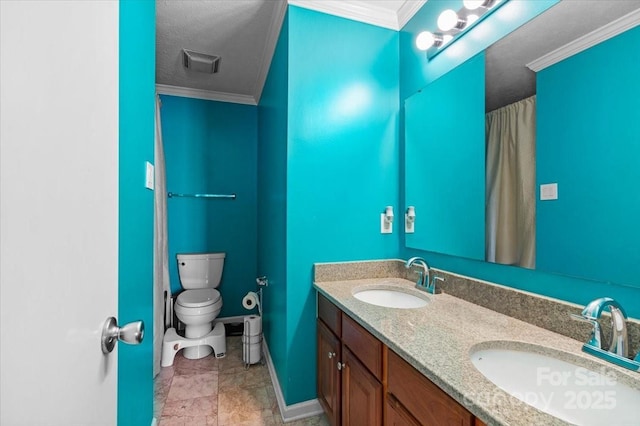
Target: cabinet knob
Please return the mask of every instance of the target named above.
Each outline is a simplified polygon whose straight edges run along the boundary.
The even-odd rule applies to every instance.
[[[338,370],[342,370],[346,365],[345,363],[337,362],[337,366]]]
[[[332,352],[329,352],[328,354],[328,358],[331,359],[336,356],[336,354]]]

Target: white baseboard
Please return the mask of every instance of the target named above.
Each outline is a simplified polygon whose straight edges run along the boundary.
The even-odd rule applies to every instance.
[[[272,359],[269,352],[267,344],[265,339],[263,339],[263,350],[265,358],[269,371],[276,396],[282,419],[285,423],[310,417],[322,414],[324,412],[318,400],[314,399],[290,405],[286,405],[279,382]]]

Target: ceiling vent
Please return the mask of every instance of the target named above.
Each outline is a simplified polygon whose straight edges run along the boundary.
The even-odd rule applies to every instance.
[[[191,50],[183,49],[183,61],[184,67],[192,71],[213,74],[217,73],[219,69],[219,65],[221,57],[217,56],[200,53]]]

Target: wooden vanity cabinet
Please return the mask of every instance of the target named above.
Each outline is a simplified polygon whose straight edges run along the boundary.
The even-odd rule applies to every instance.
[[[380,341],[324,297],[318,293],[318,349],[317,353],[318,365],[318,398],[333,426],[340,425],[447,426],[486,426],[461,405],[394,352],[385,347]]]
[[[317,388],[318,398],[332,425],[356,425],[371,426],[382,425],[382,409],[383,387],[381,382],[382,376],[382,343],[353,320],[343,313],[323,296],[318,293],[317,348]]]

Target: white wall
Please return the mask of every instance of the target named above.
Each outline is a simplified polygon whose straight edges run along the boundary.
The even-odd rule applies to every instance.
[[[102,323],[108,315],[117,315],[118,151],[118,2],[5,1],[0,3],[0,79],[0,272],[1,330],[0,353],[0,423],[4,425],[79,425],[116,423],[116,398],[117,350],[108,358],[101,354],[99,340]]]

